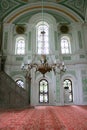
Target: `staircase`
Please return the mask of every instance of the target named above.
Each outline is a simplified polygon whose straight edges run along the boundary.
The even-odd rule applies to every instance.
[[[29,105],[28,102],[28,92],[23,88],[19,87],[13,79],[4,72],[2,71],[0,71],[0,108],[11,108],[24,107]]]

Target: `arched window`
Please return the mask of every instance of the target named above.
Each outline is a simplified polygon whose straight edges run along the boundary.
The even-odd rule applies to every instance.
[[[25,38],[21,36],[20,36],[16,38],[16,42],[15,53],[16,54],[20,55],[21,53],[23,55],[25,52]]]
[[[72,102],[73,102],[73,98],[72,85],[72,81],[70,79],[66,79],[63,81],[64,93],[64,99],[65,97],[64,101],[65,103]]]
[[[71,48],[70,37],[68,36],[62,36],[61,39],[61,53],[64,54],[70,54],[71,52]]]
[[[49,94],[48,89],[48,82],[44,79],[40,81],[39,84],[39,102],[42,103],[48,103],[49,101],[48,92]]]
[[[17,80],[16,81],[16,82],[19,86],[20,87],[24,88],[24,84],[23,80],[19,79]]]
[[[37,49],[37,53],[40,54],[49,54],[49,27],[48,23],[41,21],[43,22],[39,22],[36,27],[36,37]]]

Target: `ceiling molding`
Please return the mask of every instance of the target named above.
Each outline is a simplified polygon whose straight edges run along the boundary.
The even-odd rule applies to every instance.
[[[57,12],[71,20],[73,22],[83,22],[83,19],[80,19],[82,18],[78,16],[80,15],[74,14],[76,13],[71,11],[73,10],[67,9],[68,8],[61,6],[63,5],[54,4],[50,3],[52,4],[46,4],[43,6],[44,10],[50,10],[56,12]],[[30,4],[26,6],[26,5],[22,7],[15,10],[7,16],[4,20],[5,23],[12,23],[18,18],[24,14],[29,13],[33,12],[31,11],[41,10],[42,7],[40,2],[40,5],[39,3],[36,5],[30,5]]]

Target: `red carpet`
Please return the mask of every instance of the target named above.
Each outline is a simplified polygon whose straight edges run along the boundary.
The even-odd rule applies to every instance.
[[[65,126],[66,126],[67,130],[87,130],[87,106],[65,106],[63,107],[57,107],[54,109],[54,113],[56,113],[58,118],[61,119],[61,120]]]
[[[84,106],[63,106],[65,107],[58,106],[60,107],[52,106],[40,106],[33,108],[29,109],[19,110],[6,110],[0,111],[0,130],[87,130],[87,106],[83,107]]]

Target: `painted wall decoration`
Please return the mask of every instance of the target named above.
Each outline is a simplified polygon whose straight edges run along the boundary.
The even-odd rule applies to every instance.
[[[82,77],[83,90],[83,100],[86,101],[87,101],[87,77]]]
[[[8,0],[10,1],[6,0],[1,0],[0,3],[0,20],[3,19],[10,13],[16,9],[25,5],[29,4],[30,3],[35,3],[33,2],[37,3],[39,1],[37,0]],[[57,4],[59,4],[66,7],[75,12],[82,18],[85,19],[85,14],[86,10],[85,6],[86,8],[86,1],[82,0],[54,0],[56,1],[52,0],[47,0],[44,2],[49,2],[47,1],[52,2],[53,2]]]

